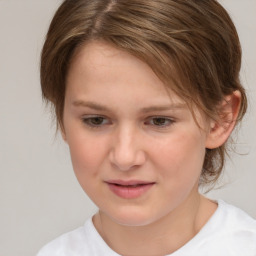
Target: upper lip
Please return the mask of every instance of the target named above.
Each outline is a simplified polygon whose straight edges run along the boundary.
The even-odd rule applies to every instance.
[[[155,182],[148,181],[136,180],[107,180],[106,183],[111,184],[119,185],[124,186],[130,186],[139,185],[154,184]]]

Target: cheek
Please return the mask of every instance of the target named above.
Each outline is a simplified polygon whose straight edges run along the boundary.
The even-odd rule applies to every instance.
[[[155,144],[158,146],[154,147],[155,161],[159,168],[163,173],[162,177],[169,178],[171,183],[180,184],[185,184],[192,183],[196,181],[200,175],[204,159],[205,151],[203,140],[202,136],[196,134],[192,136],[185,133],[183,135],[182,133],[177,136],[168,138],[168,139],[161,143]]]
[[[98,171],[100,166],[103,162],[106,156],[106,147],[104,147],[104,142],[102,139],[100,144],[97,139],[91,136],[80,136],[77,133],[76,136],[72,136],[68,143],[69,145],[72,162],[74,171],[78,178],[88,176],[94,176]]]

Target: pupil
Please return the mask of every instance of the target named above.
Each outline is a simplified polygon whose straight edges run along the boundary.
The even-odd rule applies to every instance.
[[[92,123],[96,125],[102,124],[103,120],[103,118],[101,117],[96,117],[92,119]]]
[[[155,118],[154,120],[154,124],[157,125],[164,125],[165,123],[165,118]]]

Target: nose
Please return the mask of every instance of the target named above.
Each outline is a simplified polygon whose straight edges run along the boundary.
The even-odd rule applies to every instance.
[[[123,171],[127,171],[143,165],[146,159],[146,155],[144,150],[142,146],[143,142],[143,138],[140,136],[139,131],[137,133],[135,130],[128,127],[124,127],[123,129],[119,129],[112,138],[112,146],[109,157],[111,162],[118,170]]]

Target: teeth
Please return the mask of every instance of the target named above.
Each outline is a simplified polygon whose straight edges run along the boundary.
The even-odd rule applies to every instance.
[[[129,189],[129,187],[134,188],[141,186],[142,184],[129,185],[125,185],[115,184],[118,186],[124,187],[128,187]]]

